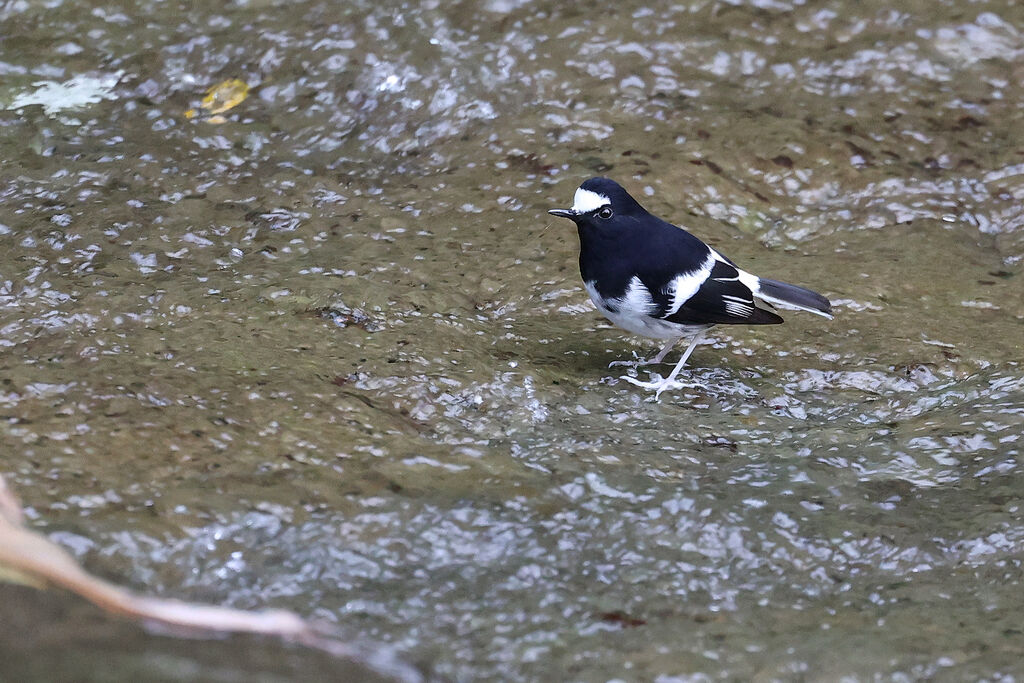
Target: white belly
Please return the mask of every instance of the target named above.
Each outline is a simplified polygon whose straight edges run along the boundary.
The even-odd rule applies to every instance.
[[[585,287],[596,309],[617,326],[635,334],[651,338],[666,339],[674,339],[693,335],[712,326],[707,324],[687,325],[670,322],[648,315],[647,311],[657,310],[647,290],[636,279],[637,286],[631,286],[624,297],[607,301],[601,296],[592,282],[585,283]]]

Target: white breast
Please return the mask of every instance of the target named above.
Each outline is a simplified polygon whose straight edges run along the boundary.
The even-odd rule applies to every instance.
[[[620,298],[606,299],[599,294],[594,281],[586,282],[585,288],[598,310],[618,327],[642,336],[663,339],[671,339],[691,335],[702,329],[706,329],[709,325],[683,325],[666,321],[652,316],[657,312],[657,307],[649,291],[637,277],[633,277],[625,294]]]

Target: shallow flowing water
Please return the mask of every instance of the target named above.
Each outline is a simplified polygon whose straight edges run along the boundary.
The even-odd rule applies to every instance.
[[[338,623],[360,641],[386,644],[432,677],[472,680],[961,679],[1024,676],[1023,571],[1024,264],[1024,8],[1005,2],[724,2],[579,4],[501,0],[462,3],[140,2],[121,10],[106,3],[20,1],[0,4],[0,402],[4,446],[0,469],[23,497],[33,525],[69,549],[94,573],[160,595],[252,608],[279,606]],[[592,308],[578,280],[576,234],[544,211],[569,204],[578,182],[595,173],[617,178],[654,212],[686,226],[751,271],[819,289],[836,303],[835,321],[790,312],[785,327],[716,328],[688,375],[705,387],[666,392],[658,404],[605,366],[656,346],[608,326]],[[274,659],[260,641],[188,646],[111,624],[67,601],[1,588],[21,616],[0,648],[9,673],[49,680],[71,660],[80,679],[295,680],[331,677],[324,658],[291,650]],[[216,118],[187,116],[209,87],[232,77],[252,87],[247,100]]]

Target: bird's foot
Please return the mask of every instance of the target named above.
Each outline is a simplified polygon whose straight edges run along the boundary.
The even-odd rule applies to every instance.
[[[610,368],[620,366],[630,368],[635,368],[652,364],[655,362],[654,357],[645,359],[639,359],[634,351],[633,354],[633,360],[618,360],[610,362],[608,366]]]
[[[627,375],[620,378],[636,386],[655,391],[655,401],[659,401],[661,393],[669,389],[690,388],[703,388],[705,384],[698,382],[684,382],[678,381],[672,378],[663,378],[656,373],[652,373],[652,377],[656,378],[651,381],[643,381]]]

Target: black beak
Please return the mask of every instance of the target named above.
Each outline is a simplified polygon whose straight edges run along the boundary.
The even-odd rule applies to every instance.
[[[550,214],[559,217],[567,218],[575,220],[577,214],[573,211],[569,209],[552,209],[547,212]]]

